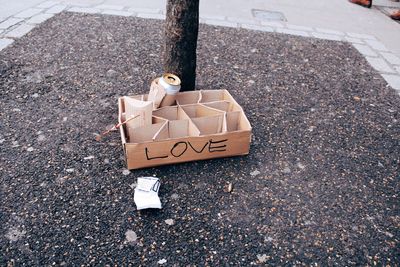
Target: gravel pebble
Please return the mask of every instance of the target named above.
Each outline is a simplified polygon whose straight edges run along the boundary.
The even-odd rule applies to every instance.
[[[174,220],[172,219],[166,219],[165,222],[166,224],[171,226],[174,225]]]
[[[249,174],[252,176],[256,176],[260,174],[261,172],[257,170],[254,171]]]
[[[159,265],[162,265],[166,263],[168,261],[166,259],[162,259],[157,262]]]
[[[39,135],[37,138],[38,141],[41,142],[46,140],[46,137],[43,135]]]
[[[125,234],[125,235],[127,242],[136,242],[137,240],[137,235],[134,231],[130,230],[127,230]]]
[[[260,264],[261,263],[265,263],[267,261],[268,257],[266,254],[261,254],[263,255],[258,254],[257,257],[257,258]]]
[[[110,78],[117,76],[118,73],[114,70],[111,69],[107,71],[106,76]]]

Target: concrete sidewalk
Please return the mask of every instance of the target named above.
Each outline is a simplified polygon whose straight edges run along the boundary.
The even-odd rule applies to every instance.
[[[200,10],[201,16],[210,16],[218,18],[229,17],[250,20],[254,19],[252,12],[253,9],[282,12],[288,23],[302,26],[318,28],[325,28],[345,32],[361,33],[375,36],[378,39],[391,51],[400,56],[400,25],[386,16],[375,7],[380,6],[389,6],[400,8],[400,3],[387,0],[374,0],[374,8],[370,9],[363,8],[349,3],[345,0],[311,0],[307,1],[275,0],[264,1],[256,0],[233,0],[228,2],[221,0],[200,0]],[[153,9],[165,10],[165,0],[150,0],[146,1],[134,0],[66,0],[64,1],[54,1],[54,3],[86,7],[107,6],[123,6],[131,8]],[[0,20],[4,20],[8,17],[12,16],[28,8],[34,7],[44,1],[42,0],[30,0],[16,1],[0,0]]]

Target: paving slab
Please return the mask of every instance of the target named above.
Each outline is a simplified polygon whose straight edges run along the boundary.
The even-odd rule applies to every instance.
[[[94,135],[117,121],[117,97],[147,92],[151,80],[162,73],[161,55],[163,40],[163,22],[159,20],[64,12],[44,22],[0,52],[1,119],[0,144],[0,213],[0,265],[18,266],[79,265],[187,266],[312,265],[394,265],[400,260],[398,251],[399,199],[398,175],[399,169],[400,97],[370,65],[361,54],[348,43],[250,30],[201,25],[199,34],[197,80],[197,89],[227,88],[243,107],[253,127],[253,142],[248,156],[202,161],[126,172],[119,133],[112,134],[101,142],[95,141]],[[161,178],[160,198],[163,204],[163,210],[136,211],[133,200],[134,184],[138,176],[153,176]],[[233,190],[230,194],[223,190],[227,183],[233,183]],[[106,75],[111,69],[116,75]]]

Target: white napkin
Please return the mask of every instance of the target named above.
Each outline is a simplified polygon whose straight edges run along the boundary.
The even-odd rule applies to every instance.
[[[139,177],[137,180],[137,186],[135,189],[134,197],[134,201],[137,207],[137,210],[152,208],[156,208],[160,209],[162,208],[160,200],[158,196],[158,193],[160,185],[159,179],[155,177]]]

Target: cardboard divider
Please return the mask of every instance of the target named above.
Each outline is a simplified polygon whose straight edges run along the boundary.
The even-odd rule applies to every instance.
[[[128,131],[129,143],[140,143],[157,140],[168,139],[168,130],[167,126],[168,122],[161,122],[163,123],[158,123],[149,125],[141,126],[143,127],[133,128],[133,129],[128,127]]]
[[[227,90],[223,89],[224,90],[201,90],[201,98],[200,103],[207,104],[212,103],[210,102],[226,101],[230,102],[232,106],[232,110],[230,111],[237,110],[243,110],[239,104],[236,101],[230,94]]]
[[[153,116],[155,116],[168,120],[175,120],[186,119],[185,113],[184,112],[180,106],[166,106],[168,107],[163,107],[159,109],[153,111]]]
[[[169,138],[176,138],[185,137],[189,136],[189,120],[175,120],[173,121],[169,121],[168,126],[169,134]]]
[[[190,118],[180,106],[170,106],[168,107],[164,107],[157,110],[153,111],[154,116],[152,117],[162,119],[168,121],[169,138],[177,138],[177,136],[199,136],[200,132],[199,130]]]
[[[223,112],[210,107],[208,107],[202,104],[192,104],[190,105],[182,105],[181,107],[186,114],[191,118],[195,118],[206,117],[211,116],[222,115],[225,113]]]
[[[224,100],[224,90],[201,90],[201,96],[200,103],[203,103],[212,102]]]
[[[239,120],[242,112],[240,111],[235,111],[231,112],[227,112],[226,115],[226,124],[227,130],[228,132],[235,131],[239,130],[240,128]]]
[[[150,89],[148,96],[148,100],[153,102],[153,108],[155,109],[159,107],[164,98],[166,94],[165,88],[159,84],[159,78],[157,78],[152,81]]]
[[[132,129],[134,128],[141,127],[147,125],[151,125],[152,123],[152,115],[153,103],[150,101],[144,101],[129,97],[125,97],[124,101],[125,105],[125,115],[126,119],[128,119],[134,116],[138,116],[128,122],[127,121],[127,126]]]
[[[226,127],[224,127],[224,112],[219,110],[208,107],[201,104],[193,104],[191,105],[186,105],[180,106],[183,110],[199,130],[201,135],[213,134],[220,133],[224,131]]]
[[[143,94],[145,95],[141,95],[127,96],[129,97],[137,100],[144,101],[148,101],[148,94]]]
[[[199,130],[200,131],[200,135],[206,135],[213,134],[222,133],[223,131],[224,120],[223,115],[216,115],[218,116],[202,117],[196,118],[192,118],[193,123],[194,123]]]
[[[125,105],[122,97],[118,99],[118,110],[119,114],[118,119],[118,123],[120,123],[124,122],[126,117],[125,110]],[[121,136],[121,140],[124,145],[126,142],[126,127],[122,126],[123,127],[119,127]],[[125,149],[124,150],[125,152]]]
[[[214,101],[216,102],[202,103],[205,106],[222,111],[226,112],[231,111],[232,111],[232,106],[231,102],[227,101]]]
[[[200,99],[201,96],[200,91],[188,91],[190,92],[185,92],[179,93],[176,97],[176,101],[178,105],[194,104],[199,103]]]
[[[159,131],[154,134],[153,139],[154,141],[161,140],[165,140],[169,139],[169,130],[168,126],[169,122],[167,122],[169,121],[165,122],[159,130]]]
[[[168,122],[168,120],[160,117],[154,116],[152,116],[152,124],[163,123]]]

